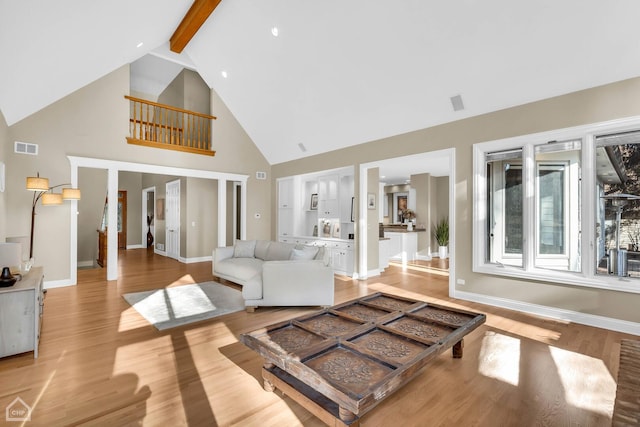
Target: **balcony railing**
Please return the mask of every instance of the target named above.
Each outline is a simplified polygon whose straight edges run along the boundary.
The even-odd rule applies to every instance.
[[[127,139],[127,143],[165,149],[169,149],[213,156],[215,152],[212,148],[211,140],[212,130],[212,122],[216,117],[142,99],[129,96],[124,97],[130,101],[129,135]]]

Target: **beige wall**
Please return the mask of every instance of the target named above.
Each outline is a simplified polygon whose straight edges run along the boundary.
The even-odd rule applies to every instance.
[[[418,174],[410,176],[411,184],[411,188],[415,189],[416,227],[423,223],[428,231],[422,232],[418,232],[417,237],[418,251],[421,256],[430,256],[430,228],[427,226],[430,222],[432,206],[431,199],[432,178],[430,174],[426,173],[424,174]]]
[[[127,192],[127,233],[126,246],[138,246],[142,244],[142,200],[141,196],[142,188],[142,177],[140,173],[132,172],[120,172],[118,177],[119,189]]]
[[[434,197],[435,201],[433,205],[435,208],[432,218],[432,226],[439,222],[445,218],[449,218],[449,177],[439,177],[433,178],[435,182],[433,186],[434,192]],[[438,250],[438,245],[432,233],[432,246],[435,252]]]
[[[107,192],[107,169],[83,168],[79,168],[78,174],[79,178],[79,188],[83,197],[78,202],[78,222],[77,259],[79,265],[94,265],[98,255],[98,235],[97,231],[101,226]]]
[[[379,260],[379,214],[378,210],[382,209],[381,202],[379,199],[379,168],[368,168],[367,187],[367,194],[371,193],[374,194],[376,202],[376,209],[367,209],[367,262],[368,270],[373,270],[378,268]]]
[[[513,280],[509,278],[472,273],[472,181],[472,148],[474,143],[592,123],[632,116],[640,115],[640,77],[586,90],[417,131],[273,166],[273,179],[312,171],[354,165],[358,171],[360,164],[407,155],[456,147],[456,176],[452,177],[456,190],[456,219],[450,218],[451,226],[456,229],[455,254],[456,265],[455,276],[466,280],[466,285],[456,285],[458,290],[483,295],[512,299],[518,301],[614,318],[634,322],[640,322],[640,294],[635,294],[531,281]]]
[[[13,149],[13,144],[9,140],[9,130],[3,115],[0,110],[0,162],[5,163],[5,169],[8,169],[12,167],[7,162],[8,152]],[[4,242],[6,237],[6,207],[5,198],[6,191],[4,192],[0,192],[0,242]]]
[[[67,155],[79,156],[248,175],[247,222],[247,238],[266,238],[270,237],[271,211],[271,183],[254,179],[256,170],[271,173],[270,166],[252,141],[216,93],[211,91],[211,113],[219,118],[214,122],[213,145],[217,155],[212,157],[126,144],[129,119],[129,102],[123,98],[129,91],[129,66],[124,66],[17,123],[9,127],[8,139],[39,144],[39,156],[32,156],[7,153],[6,163],[11,165],[7,172],[6,213],[6,227],[18,235],[29,235],[31,194],[24,189],[25,177],[40,172],[53,185],[70,182],[70,167]],[[70,203],[44,211],[39,205],[36,226],[34,249],[36,264],[45,266],[46,281],[63,281],[70,277]],[[253,212],[261,212],[261,219],[254,219]],[[0,124],[0,135],[3,128]]]
[[[189,197],[186,200],[186,233],[187,238],[186,243],[186,258],[197,258],[211,256],[213,250],[217,245],[217,209],[218,181],[214,180],[193,178],[187,178],[187,193]]]

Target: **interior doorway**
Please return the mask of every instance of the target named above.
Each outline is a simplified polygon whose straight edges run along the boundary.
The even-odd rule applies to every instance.
[[[155,232],[155,215],[156,195],[155,186],[150,187],[142,190],[142,232],[141,241],[144,247],[149,248],[153,248],[156,233]]]

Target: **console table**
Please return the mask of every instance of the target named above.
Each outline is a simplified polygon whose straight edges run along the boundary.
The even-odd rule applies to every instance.
[[[0,288],[0,358],[30,351],[34,351],[34,358],[38,358],[38,348],[41,326],[44,301],[43,284],[43,267],[34,267],[10,288]]]

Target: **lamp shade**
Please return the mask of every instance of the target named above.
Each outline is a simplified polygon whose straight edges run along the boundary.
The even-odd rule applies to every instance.
[[[49,181],[47,178],[43,178],[39,177],[26,177],[26,186],[27,190],[36,191],[45,191],[49,190]]]
[[[59,205],[63,203],[63,199],[62,194],[56,193],[46,193],[42,195],[42,204],[45,205]]]
[[[80,189],[72,188],[63,188],[62,191],[62,198],[65,200],[80,200],[81,198],[81,193]]]

